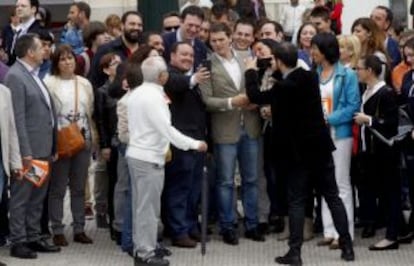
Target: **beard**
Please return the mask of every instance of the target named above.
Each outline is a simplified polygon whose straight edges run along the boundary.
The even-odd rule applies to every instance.
[[[128,30],[130,31],[125,31],[124,34],[125,39],[130,43],[132,43],[134,44],[139,42],[141,38],[141,31],[139,30]]]

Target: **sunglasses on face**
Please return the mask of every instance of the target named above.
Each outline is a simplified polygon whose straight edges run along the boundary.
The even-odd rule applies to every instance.
[[[169,27],[164,27],[164,30],[167,31],[177,31],[179,27],[180,26],[171,26]]]

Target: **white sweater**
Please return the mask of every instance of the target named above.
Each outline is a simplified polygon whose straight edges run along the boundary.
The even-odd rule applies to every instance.
[[[162,86],[152,83],[145,82],[130,93],[128,101],[128,124],[130,138],[126,156],[132,158],[161,165],[165,165],[165,155],[168,149],[170,142],[178,148],[183,150],[198,149],[200,142],[184,135],[174,128],[171,124],[171,114],[168,106],[169,100],[165,94]]]

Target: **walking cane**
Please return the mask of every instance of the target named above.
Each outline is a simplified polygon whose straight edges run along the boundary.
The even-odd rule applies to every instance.
[[[205,166],[204,165],[202,179],[201,201],[201,254],[204,256],[206,253],[207,231],[207,221],[208,209],[207,211],[208,205],[208,178],[207,167]]]

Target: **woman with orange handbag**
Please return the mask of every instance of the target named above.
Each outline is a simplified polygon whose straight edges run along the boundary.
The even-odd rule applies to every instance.
[[[69,185],[70,190],[71,208],[73,219],[74,241],[85,244],[89,244],[93,242],[84,232],[85,219],[84,206],[84,190],[90,159],[93,136],[94,134],[92,117],[93,107],[93,90],[90,82],[86,79],[75,74],[76,62],[75,56],[70,46],[66,45],[60,45],[55,51],[52,57],[52,62],[51,75],[44,80],[49,89],[56,107],[58,128],[58,145],[59,157],[52,167],[52,174],[50,182],[49,199],[49,217],[53,233],[53,241],[56,246],[67,246],[68,243],[63,233],[64,229],[63,218],[63,203],[67,185]]]

